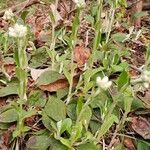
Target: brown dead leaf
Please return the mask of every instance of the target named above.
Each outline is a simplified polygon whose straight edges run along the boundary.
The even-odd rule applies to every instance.
[[[11,77],[15,74],[15,64],[4,64],[4,67],[7,74]]]
[[[132,140],[133,139],[131,139],[127,137],[124,138],[124,143],[125,147],[129,150],[136,150],[135,146]]]
[[[140,135],[145,139],[150,139],[150,120],[149,122],[146,118],[140,117],[134,117],[132,118],[132,122],[131,126],[134,131]]]
[[[76,61],[79,68],[84,66],[85,62],[86,63],[90,56],[90,50],[89,49],[82,46],[76,46],[74,50],[74,60]]]
[[[41,85],[39,88],[44,91],[54,92],[60,89],[67,88],[65,87],[69,87],[69,83],[68,83],[67,79],[63,78],[65,79],[60,79],[52,83],[45,85]],[[77,76],[74,76],[73,81],[73,86],[76,86],[78,82],[79,78],[79,75],[75,75]]]

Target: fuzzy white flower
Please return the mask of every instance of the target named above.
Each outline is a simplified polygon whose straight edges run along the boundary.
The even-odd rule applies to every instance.
[[[109,78],[107,76],[103,77],[105,78],[97,77],[96,81],[98,85],[101,89],[106,90],[112,85],[112,81],[109,81]]]
[[[84,7],[86,5],[85,0],[74,0],[75,4],[76,2],[77,7]]]
[[[5,20],[10,20],[14,15],[11,9],[9,9],[5,11],[3,18]]]
[[[9,27],[9,36],[14,37],[19,37],[20,38],[26,36],[27,32],[27,27],[16,23],[14,26],[15,27]]]

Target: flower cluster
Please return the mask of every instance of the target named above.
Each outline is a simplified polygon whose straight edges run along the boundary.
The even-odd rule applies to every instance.
[[[15,27],[9,27],[9,36],[14,37],[15,37],[18,38],[16,37],[20,38],[26,36],[27,32],[27,27],[20,24],[17,24],[17,23],[13,26]]]
[[[83,7],[86,5],[85,0],[74,0],[75,4],[76,2],[77,7],[80,7],[78,8]]]
[[[101,88],[101,89],[106,90],[112,85],[112,81],[109,81],[109,78],[106,76],[102,78],[101,77],[97,77],[96,81],[98,86]]]
[[[11,9],[9,9],[5,11],[3,18],[5,20],[10,20],[14,15]]]
[[[150,84],[150,71],[145,70],[145,72],[144,70],[141,76],[142,82],[143,80],[143,85],[145,88],[149,88]]]

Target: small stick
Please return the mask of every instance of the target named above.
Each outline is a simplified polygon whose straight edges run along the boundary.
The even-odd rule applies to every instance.
[[[10,7],[10,10],[11,8],[12,12],[16,12],[18,8],[22,8],[22,7],[26,8],[34,4],[39,3],[40,3],[40,0],[27,0],[23,2],[18,4],[18,5]],[[4,15],[5,11],[6,10],[2,10],[1,12],[0,10],[0,17],[2,17]]]

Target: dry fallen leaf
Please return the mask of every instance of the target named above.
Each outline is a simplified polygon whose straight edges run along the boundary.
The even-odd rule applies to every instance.
[[[125,147],[129,150],[136,150],[135,145],[133,143],[132,139],[131,139],[127,137],[124,138],[124,143]]]
[[[132,122],[131,126],[134,131],[140,135],[145,139],[150,139],[150,121],[149,121],[142,117],[134,117],[132,118]]]
[[[76,46],[74,50],[74,58],[77,63],[77,64],[79,68],[84,66],[85,62],[86,63],[90,56],[90,50],[89,49],[82,46]]]
[[[49,68],[43,69],[39,69],[29,68],[29,69],[31,72],[30,73],[33,80],[36,81],[41,74],[49,70]]]
[[[40,85],[39,88],[44,91],[54,92],[60,89],[62,89],[68,87],[69,87],[69,83],[68,83],[67,79],[63,78],[65,79],[60,79],[52,83],[45,85]],[[74,76],[73,80],[73,84],[74,86],[78,83],[79,77],[79,75],[75,75],[77,76]]]

